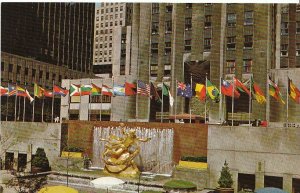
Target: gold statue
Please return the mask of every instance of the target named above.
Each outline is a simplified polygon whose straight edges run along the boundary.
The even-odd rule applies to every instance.
[[[104,172],[110,173],[117,174],[128,177],[134,177],[138,176],[139,172],[140,172],[135,163],[134,158],[140,153],[140,148],[137,143],[138,141],[145,142],[150,141],[150,138],[143,139],[136,137],[136,131],[132,129],[127,132],[126,133],[124,123],[121,123],[122,131],[123,136],[120,138],[114,135],[110,135],[108,139],[99,139],[107,142],[103,153],[102,158],[105,164]]]

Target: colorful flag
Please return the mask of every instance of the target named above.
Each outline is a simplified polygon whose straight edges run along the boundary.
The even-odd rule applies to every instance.
[[[25,89],[17,85],[17,87],[16,87],[18,92],[25,92]]]
[[[80,87],[82,86],[78,85],[72,84],[70,86],[69,93],[70,91],[70,96],[80,96]]]
[[[254,97],[258,103],[262,104],[266,102],[266,98],[265,98],[264,94],[261,89],[258,85],[259,84],[253,83],[252,82],[253,87]]]
[[[102,85],[102,95],[111,96],[113,96],[113,92],[112,88],[109,87],[105,85]]]
[[[177,92],[177,96],[182,96],[187,98],[191,98],[192,96],[192,89],[190,84],[186,84],[179,82],[178,81]]]
[[[139,94],[145,96],[150,96],[150,88],[149,84],[146,84],[140,80],[138,80],[137,87],[137,94]]]
[[[161,103],[161,99],[159,94],[158,93],[156,88],[152,82],[150,82],[150,86],[151,84],[150,89],[151,87],[150,92],[150,97],[151,99],[155,99],[155,101]]]
[[[80,90],[80,95],[82,96],[86,95],[90,95],[91,94],[92,86],[90,85],[81,85]]]
[[[169,103],[172,108],[174,102],[174,98],[172,96],[170,92],[170,90],[168,90],[169,96]]]
[[[44,92],[44,96],[47,97],[53,97],[53,92],[45,89]]]
[[[234,81],[236,88],[242,92],[246,92],[250,97],[250,92],[248,88],[239,80],[234,77]]]
[[[54,85],[53,90],[53,94],[56,95],[66,96],[68,94],[68,90],[66,89],[61,88],[60,86]]]
[[[199,100],[204,101],[205,101],[206,97],[206,89],[205,85],[197,83],[196,84],[195,90],[196,94],[196,97],[200,98],[199,99]]]
[[[9,96],[13,96],[16,95],[17,91],[16,86],[9,84],[8,85],[8,94]]]
[[[300,90],[293,84],[292,80],[288,78],[289,84],[288,88],[288,92],[290,96],[296,103],[300,104]]]
[[[219,101],[220,93],[216,86],[215,86],[207,79],[206,78],[207,83],[206,81],[207,88],[206,86],[207,92],[207,93],[211,99],[218,103]]]
[[[34,85],[34,96],[39,97],[37,98],[41,98],[43,95],[44,89],[36,84],[35,82]]]
[[[122,85],[114,84],[113,91],[114,95],[117,96],[125,96],[125,89],[124,85]]]
[[[125,82],[125,95],[128,96],[136,95],[136,90],[135,92],[136,86],[134,83],[131,83]]]
[[[282,103],[282,104],[286,104],[285,103],[283,99],[282,95],[279,89],[279,88],[275,82],[273,82],[269,77],[269,94],[273,97],[278,101]]]
[[[0,86],[0,96],[4,96],[8,95],[8,88],[7,88]]]
[[[91,94],[93,96],[101,95],[101,88],[92,83],[91,84],[92,87]]]
[[[172,108],[174,102],[174,98],[172,96],[168,87],[168,86],[163,83],[163,88],[162,89],[163,95],[170,97],[169,98],[169,103]]]
[[[233,93],[234,94],[234,98],[238,98],[240,97],[240,93],[238,91],[234,89],[233,85],[231,84],[227,81],[223,79],[222,80],[221,89],[221,93],[227,96],[233,97]]]

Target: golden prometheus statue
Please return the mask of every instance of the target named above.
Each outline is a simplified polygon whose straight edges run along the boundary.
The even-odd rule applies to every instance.
[[[138,143],[138,141],[145,142],[149,141],[150,138],[143,139],[136,137],[136,131],[132,129],[127,132],[126,133],[124,123],[119,124],[122,128],[122,137],[118,137],[112,134],[110,135],[108,139],[99,139],[106,142],[104,151],[102,155],[102,158],[105,164],[104,172],[116,174],[127,177],[134,177],[138,176],[140,172],[135,163],[134,158],[139,154],[140,150]]]

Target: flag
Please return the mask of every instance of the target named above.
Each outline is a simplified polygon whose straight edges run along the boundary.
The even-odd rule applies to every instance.
[[[9,96],[13,96],[16,95],[17,91],[16,86],[9,84],[8,85],[8,94]]]
[[[117,96],[125,96],[125,89],[124,85],[122,85],[114,84],[113,91],[114,95]]]
[[[250,97],[250,92],[248,88],[239,80],[234,77],[234,81],[236,88],[242,92],[246,92]]]
[[[44,89],[36,84],[35,82],[34,84],[34,96],[35,96],[39,98],[43,96]]]
[[[182,96],[187,98],[191,98],[192,96],[192,89],[190,84],[186,84],[179,82],[178,81],[177,92],[177,96]]]
[[[289,84],[288,88],[288,92],[290,96],[296,103],[300,104],[300,90],[293,84],[292,80],[288,78],[288,82],[289,80],[288,84]]]
[[[166,87],[168,86],[163,83],[162,87],[162,91],[163,95],[168,96],[169,96],[169,91],[168,93],[169,89],[170,88]]]
[[[253,87],[254,97],[258,103],[262,104],[266,102],[266,98],[265,98],[264,94],[261,89],[258,85],[259,84],[253,83],[252,82]]]
[[[80,89],[81,85],[79,85],[71,84],[70,86],[69,93],[70,91],[70,96],[80,96]]]
[[[80,95],[82,96],[86,95],[90,95],[91,94],[92,86],[90,85],[81,85],[80,90]]]
[[[286,104],[285,103],[282,96],[280,91],[279,88],[275,82],[273,82],[269,77],[269,94],[273,97],[278,101],[282,103],[282,104]]]
[[[136,95],[136,91],[135,88],[136,90],[136,85],[133,83],[131,83],[125,82],[125,95],[128,96]]]
[[[195,90],[196,94],[196,97],[200,98],[199,99],[199,100],[204,101],[205,101],[206,97],[206,89],[205,85],[197,83],[196,84]]]
[[[236,90],[235,91],[234,86],[227,81],[223,79],[220,81],[222,82],[221,87],[221,93],[227,96],[233,97],[233,92],[234,94],[234,98],[238,98],[240,97],[240,93]]]
[[[53,92],[45,89],[44,92],[44,96],[47,97],[53,97]]]
[[[149,84],[146,84],[140,80],[138,80],[137,87],[137,94],[139,94],[145,96],[150,96],[150,88]]]
[[[113,96],[113,92],[112,88],[109,87],[105,85],[102,85],[102,95],[111,96]]]
[[[25,89],[17,85],[17,87],[16,87],[18,92],[25,92]]]
[[[66,96],[68,94],[68,90],[66,89],[61,88],[60,86],[54,85],[53,90],[53,94],[56,95]]]
[[[8,95],[8,88],[7,88],[0,86],[0,96],[4,96]]]
[[[161,103],[161,99],[158,93],[156,88],[152,82],[150,82],[150,86],[151,84],[150,89],[151,87],[150,92],[150,97],[151,99],[155,99],[155,101]]]
[[[91,91],[91,95],[94,96],[101,95],[101,88],[92,83],[91,84],[92,88]]]
[[[17,85],[16,87],[17,89],[17,96],[24,97],[28,96],[27,95],[24,88],[21,87]]]
[[[169,96],[169,103],[172,108],[174,102],[174,98],[172,96],[170,92],[170,90],[168,90]]]
[[[30,103],[33,102],[34,99],[32,98],[27,89],[25,90],[26,96],[30,101]]]
[[[219,101],[220,94],[219,91],[216,86],[215,86],[207,79],[206,78],[207,84],[206,82],[207,88],[206,86],[207,92],[207,93],[211,99],[218,103]]]

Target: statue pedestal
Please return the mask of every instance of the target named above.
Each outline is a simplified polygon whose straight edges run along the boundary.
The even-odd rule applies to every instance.
[[[117,174],[118,176],[129,177],[138,177],[140,172],[135,164],[133,164],[129,166],[124,165],[120,165],[114,166],[110,165],[106,165],[103,171],[104,173],[111,174]]]

